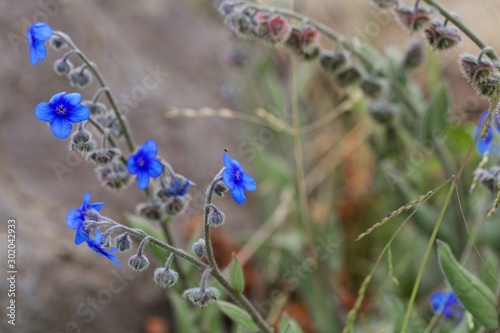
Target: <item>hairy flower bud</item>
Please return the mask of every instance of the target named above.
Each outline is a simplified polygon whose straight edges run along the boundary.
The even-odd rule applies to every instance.
[[[418,7],[417,8],[405,6],[401,6],[395,9],[395,13],[397,17],[399,22],[405,27],[412,32],[415,32],[420,30],[429,24],[431,20],[431,10],[426,8]]]
[[[83,153],[93,151],[96,147],[96,142],[92,138],[92,136],[90,132],[82,128],[83,129],[79,129],[72,134],[70,142],[70,150]]]
[[[60,36],[56,35],[53,34],[50,39],[50,44],[54,49],[59,50],[63,48],[67,47],[67,44]]]
[[[386,99],[382,98],[381,99],[373,100],[369,103],[368,107],[368,111],[373,120],[383,125],[392,123],[393,120],[398,112],[397,107],[390,103]]]
[[[498,74],[494,74],[491,78],[484,80],[480,82],[472,82],[473,86],[478,94],[484,97],[489,98],[499,94],[500,92],[500,86],[499,88],[500,80],[500,75]]]
[[[468,54],[461,54],[459,57],[459,66],[463,74],[471,84],[478,84],[484,81],[491,79],[497,71],[495,67],[490,60],[486,59],[482,59],[480,60],[476,57],[472,55]]]
[[[102,185],[109,189],[116,190],[120,190],[126,188],[131,182],[131,176],[122,162],[117,160],[105,166],[95,168],[97,175],[99,180]]]
[[[423,63],[424,59],[424,51],[422,46],[420,42],[416,40],[413,40],[408,43],[404,56],[402,63],[402,67],[407,70],[412,70],[417,68]]]
[[[209,287],[204,289],[200,288],[195,288],[189,289],[183,292],[183,297],[202,308],[206,307],[209,304],[217,300],[220,296],[220,292],[217,288]]]
[[[115,244],[118,249],[123,252],[129,250],[131,247],[132,242],[130,236],[128,232],[126,232],[120,235],[115,238]]]
[[[148,201],[148,202],[141,203],[137,204],[136,209],[136,214],[140,216],[146,217],[147,219],[154,220],[160,220],[162,216],[160,204]]]
[[[168,268],[157,268],[154,273],[154,279],[155,283],[165,289],[171,287],[177,282],[178,278],[178,273]]]
[[[336,80],[339,85],[340,86],[344,88],[358,83],[362,78],[362,76],[360,72],[356,67],[352,66],[351,66],[336,74]]]
[[[82,65],[71,70],[68,75],[70,82],[71,85],[79,88],[83,88],[90,84],[92,81],[92,76],[90,72],[87,68],[86,65]]]
[[[87,159],[92,162],[99,166],[104,166],[108,164],[118,157],[122,155],[119,149],[115,148],[111,148],[109,149],[105,148],[101,148],[96,150],[89,154],[88,153]]]
[[[90,110],[92,116],[101,115],[102,115],[106,114],[107,110],[107,107],[102,103],[98,102],[94,103],[95,102],[88,100],[86,100],[82,102],[82,106],[83,105],[87,106]]]
[[[323,69],[328,73],[335,73],[344,67],[348,62],[348,55],[344,52],[322,52],[320,56],[320,64]]]
[[[54,71],[59,75],[67,75],[73,68],[73,64],[68,60],[61,59],[57,59],[54,63],[53,66]]]
[[[443,50],[451,48],[457,45],[461,41],[461,37],[457,29],[450,27],[446,27],[442,22],[435,20],[426,28],[425,27],[424,33],[429,43],[434,50]]]
[[[141,254],[136,254],[129,259],[128,264],[132,269],[138,271],[142,271],[146,269],[149,265],[149,261],[147,257]]]
[[[270,18],[267,22],[267,33],[266,38],[272,43],[280,43],[285,42],[293,28],[291,26],[289,23],[283,16],[279,15],[275,15]]]
[[[364,78],[360,84],[360,87],[365,95],[372,98],[379,96],[382,92],[384,87],[384,83],[381,79],[373,78],[366,78],[365,80]]]
[[[220,197],[223,197],[224,193],[224,192],[228,191],[228,189],[222,181],[219,181],[215,186],[214,190],[214,194],[215,194]]]
[[[174,197],[170,199],[162,205],[165,212],[165,214],[173,216],[182,214],[188,206],[189,203],[191,198],[188,194],[184,196]]]
[[[206,253],[206,244],[204,239],[200,238],[199,240],[194,243],[192,247],[192,251],[198,258],[202,258]]]
[[[208,222],[211,226],[217,227],[223,224],[225,219],[225,214],[219,210],[216,206],[211,204],[209,207],[210,211],[207,218]]]

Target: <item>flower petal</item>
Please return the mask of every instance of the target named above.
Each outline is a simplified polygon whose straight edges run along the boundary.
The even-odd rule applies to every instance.
[[[126,165],[127,163],[127,168],[130,174],[136,174],[139,172],[139,168],[135,160],[135,155],[131,155],[128,159]]]
[[[93,203],[88,205],[89,210],[90,209],[93,209],[98,212],[99,212],[102,207],[105,203],[103,202],[96,202],[98,203]]]
[[[32,65],[36,65],[40,59],[37,51],[36,47],[32,46],[31,48],[30,46],[30,61]]]
[[[236,185],[234,181],[234,178],[231,172],[226,168],[222,174],[224,184],[230,189],[236,188],[235,187]]]
[[[84,228],[78,228],[76,232],[75,239],[75,244],[78,245],[84,242],[89,240],[89,236],[84,230]]]
[[[43,102],[38,104],[35,108],[35,116],[40,120],[46,122],[51,122],[53,121],[55,116],[55,112],[50,106],[50,105],[45,102]]]
[[[65,118],[61,117],[55,117],[51,123],[50,124],[51,130],[54,135],[55,136],[59,139],[65,139],[70,135],[72,130],[72,126],[70,122]]]
[[[49,101],[49,105],[51,105],[51,106],[55,104],[58,105],[62,103],[64,103],[64,101],[61,101],[61,98],[64,98],[62,97],[68,93],[64,92],[60,92],[54,95],[53,95]]]
[[[47,23],[43,22],[38,22],[33,24],[29,27],[29,31],[32,38],[37,40],[44,41],[50,38],[52,34],[52,30],[50,26]]]
[[[146,171],[140,170],[137,174],[137,180],[139,189],[143,190],[146,189],[149,183],[149,175]]]
[[[90,201],[91,196],[90,192],[86,192],[82,201],[81,210],[86,210],[88,209],[88,205]]]
[[[227,168],[231,167],[232,161],[232,160],[227,153],[228,152],[224,152],[223,155],[223,162],[226,167]]]
[[[90,109],[87,107],[83,105],[78,105],[72,109],[68,111],[67,116],[67,117],[70,122],[77,123],[88,120],[90,116]]]
[[[240,186],[236,186],[232,189],[231,190],[231,195],[235,201],[239,204],[242,204],[246,199],[244,188]]]
[[[149,175],[154,178],[156,178],[161,175],[161,174],[163,170],[163,166],[160,161],[159,161],[155,159],[150,161],[147,166],[148,168],[147,170]]]
[[[150,140],[148,141],[147,141],[142,145],[140,149],[144,154],[144,156],[148,159],[154,159],[157,155],[158,150],[158,146],[156,142],[154,140]]]
[[[71,230],[75,230],[80,227],[81,227],[83,223],[83,219],[81,211],[75,208],[68,212],[67,216],[66,217],[66,223]]]
[[[246,173],[243,173],[242,184],[247,191],[252,191],[256,190],[257,186],[254,180],[251,176]]]
[[[82,98],[80,94],[78,93],[69,93],[64,96],[64,99],[66,103],[72,106],[77,106],[81,104]]]

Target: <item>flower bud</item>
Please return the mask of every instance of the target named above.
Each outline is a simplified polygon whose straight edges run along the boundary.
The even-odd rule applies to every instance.
[[[119,250],[123,252],[129,250],[131,247],[132,242],[130,236],[128,232],[126,232],[120,235],[115,238],[115,242],[116,246]]]
[[[83,88],[88,85],[92,82],[92,76],[90,72],[85,65],[82,65],[71,70],[68,75],[70,82],[71,85],[79,88]]]
[[[163,204],[163,208],[165,212],[165,214],[173,216],[182,214],[185,210],[187,207],[189,203],[191,198],[190,196],[186,194],[185,196],[174,197],[169,200]]]
[[[385,99],[378,99],[370,102],[368,106],[368,111],[373,120],[381,124],[390,124],[393,120],[398,112],[398,109],[394,105],[390,103]]]
[[[68,60],[61,59],[57,59],[54,63],[53,66],[54,71],[59,75],[67,75],[73,68],[73,64]]]
[[[220,197],[223,197],[224,193],[224,192],[228,191],[228,189],[222,181],[218,181],[214,188],[214,194],[215,194]]]
[[[67,47],[67,44],[60,36],[56,35],[52,35],[50,39],[50,44],[54,49],[59,50],[64,48]]]
[[[320,59],[320,64],[323,69],[328,73],[334,73],[341,69],[346,65],[348,61],[348,55],[344,52],[322,52]]]
[[[201,238],[199,240],[194,243],[192,247],[192,251],[198,258],[202,258],[206,253],[206,247],[205,240]]]
[[[178,273],[172,270],[172,269],[161,267],[163,268],[157,268],[154,273],[154,279],[157,285],[158,285],[165,289],[168,288],[172,287],[177,281],[178,277]]]
[[[217,227],[223,224],[225,218],[225,214],[218,209],[215,205],[210,205],[210,211],[207,218],[209,224],[215,227]]]
[[[146,269],[149,265],[149,261],[147,257],[141,254],[136,254],[129,259],[128,264],[132,269],[138,271],[142,271]]]
[[[83,129],[79,129],[72,134],[70,142],[70,150],[83,153],[93,151],[96,146],[96,142],[92,138],[92,136],[90,132],[82,128]]]
[[[87,159],[92,162],[99,166],[104,166],[108,164],[112,161],[117,157],[121,156],[121,153],[119,149],[115,148],[111,148],[109,149],[105,148],[101,148],[96,150],[89,154],[88,153]]]
[[[204,289],[200,288],[195,288],[189,289],[183,292],[183,297],[187,299],[193,303],[203,308],[212,302],[216,301],[220,296],[220,291],[213,287],[209,287]]]
[[[402,67],[407,70],[412,70],[417,68],[423,63],[424,59],[424,51],[422,47],[421,43],[416,40],[412,40],[407,46],[402,63]]]
[[[424,35],[426,36],[427,40],[431,46],[435,50],[443,50],[451,48],[457,45],[461,41],[461,37],[457,29],[451,27],[447,27],[443,25],[440,21],[434,20],[424,31]]]
[[[482,59],[480,60],[476,57],[472,55],[468,54],[461,54],[459,57],[459,66],[463,74],[467,79],[469,83],[473,83],[477,84],[492,78],[497,71],[495,67],[492,62],[487,59]]]
[[[136,214],[140,216],[146,217],[147,219],[154,220],[160,220],[162,215],[161,212],[161,208],[159,204],[150,202],[146,202],[142,203],[139,203],[136,207]]]
[[[92,116],[101,115],[102,115],[106,114],[107,110],[107,107],[102,103],[98,102],[94,103],[95,102],[88,100],[86,100],[82,102],[82,105],[87,106],[90,110]]]
[[[336,80],[339,85],[339,86],[344,88],[358,83],[362,78],[362,76],[360,72],[356,67],[352,66],[351,66],[336,74]]]
[[[384,83],[381,79],[373,78],[366,78],[360,83],[360,87],[365,95],[372,98],[379,96],[382,92],[383,91]]]
[[[122,162],[117,160],[105,166],[95,168],[99,180],[102,185],[109,189],[116,190],[120,190],[126,188],[131,182],[131,177],[126,168]]]
[[[288,37],[292,29],[291,25],[289,23],[283,16],[279,15],[275,15],[270,18],[267,22],[267,39],[272,43],[281,43],[285,41]]]
[[[418,7],[417,8],[405,6],[401,6],[395,9],[395,13],[397,17],[399,22],[405,27],[412,32],[415,32],[420,30],[430,23],[431,19],[431,10],[426,8]]]
[[[499,85],[500,81],[500,76],[499,74],[495,74],[489,79],[487,79],[480,82],[472,82],[473,86],[478,94],[484,97],[489,98],[490,98],[500,93],[500,89]]]

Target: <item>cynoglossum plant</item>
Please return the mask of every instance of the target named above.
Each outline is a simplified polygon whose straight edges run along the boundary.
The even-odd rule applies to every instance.
[[[64,45],[70,48],[61,59],[55,60],[54,69],[57,74],[67,75],[71,85],[84,89],[95,77],[100,86],[91,101],[82,101],[81,94],[61,92],[53,96],[48,103],[44,102],[37,105],[34,112],[37,118],[50,124],[52,133],[59,139],[71,138],[70,149],[87,155],[87,160],[95,164],[98,178],[105,187],[112,189],[123,189],[135,174],[139,189],[144,191],[149,201],[138,206],[137,211],[149,219],[161,221],[167,244],[139,229],[130,228],[100,214],[103,203],[90,203],[90,193],[85,194],[81,207],[71,210],[66,217],[67,226],[76,231],[75,244],[85,243],[96,253],[107,258],[121,268],[120,263],[113,253],[130,249],[132,244],[131,236],[141,240],[136,253],[128,261],[128,266],[137,271],[145,271],[151,263],[145,253],[146,245],[151,244],[167,250],[169,254],[164,267],[155,270],[154,281],[163,288],[170,288],[180,279],[185,279],[182,266],[172,267],[173,260],[177,257],[185,260],[204,271],[199,288],[185,290],[184,297],[203,308],[220,297],[220,290],[206,285],[210,275],[217,280],[225,291],[241,308],[234,306],[232,318],[248,317],[245,323],[263,332],[272,332],[273,330],[243,294],[243,290],[234,288],[235,281],[228,280],[219,269],[214,257],[210,234],[211,227],[220,225],[224,220],[224,215],[212,202],[213,192],[219,195],[228,190],[235,201],[240,205],[246,200],[245,191],[256,190],[256,183],[243,169],[240,163],[224,152],[223,157],[224,166],[207,189],[204,213],[204,252],[197,251],[197,255],[205,254],[209,260],[207,265],[196,257],[174,246],[166,223],[185,209],[190,199],[188,191],[193,184],[190,179],[174,172],[170,164],[158,156],[158,144],[153,140],[145,141],[137,150],[125,116],[118,107],[111,91],[98,69],[65,33],[54,31],[47,23],[36,23],[28,28],[27,37],[30,48],[30,61],[34,65],[46,58],[45,42],[52,36],[52,45],[59,49]],[[82,62],[81,66],[75,67],[69,61],[69,57],[78,57]],[[107,111],[107,106],[97,100],[105,94],[112,111]],[[95,134],[101,140],[101,147],[97,148],[94,138]],[[86,127],[91,124],[98,132],[94,134]],[[80,124],[71,136],[73,122]],[[128,155],[120,149],[122,142],[128,150]],[[152,184],[151,179],[160,178],[159,184]],[[108,149],[107,142],[113,147]],[[182,281],[187,285],[190,281]]]

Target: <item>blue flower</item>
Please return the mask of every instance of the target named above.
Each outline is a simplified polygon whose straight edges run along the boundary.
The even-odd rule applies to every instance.
[[[493,117],[485,139],[483,141],[480,136],[476,145],[476,149],[481,156],[488,151],[498,153],[500,150],[497,144],[493,143],[494,139],[494,133],[492,129],[496,125],[496,130],[497,134],[500,133],[500,122]],[[487,117],[489,110],[485,110],[481,115],[479,122],[474,132],[474,138],[481,129]]]
[[[76,230],[75,243],[77,245],[81,244],[84,241],[89,241],[90,237],[88,231],[85,227],[84,222],[93,216],[97,217],[99,212],[101,208],[104,204],[104,202],[93,203],[89,203],[90,199],[90,194],[88,191],[84,196],[81,207],[73,209],[68,212],[66,219],[66,223],[72,230]]]
[[[229,157],[228,153],[224,151],[223,161],[225,168],[222,174],[224,184],[231,190],[231,194],[233,198],[238,204],[242,204],[246,200],[245,191],[254,191],[257,187],[255,182],[252,177],[245,172],[239,162]]]
[[[186,195],[190,186],[194,184],[190,181],[190,178],[186,179],[181,176],[177,176],[173,175],[171,179],[169,187],[165,189],[165,194],[166,196],[177,197],[181,197]]]
[[[32,65],[36,64],[40,61],[44,60],[46,56],[46,48],[44,42],[50,38],[52,34],[52,30],[50,26],[46,23],[42,22],[38,22],[33,24],[28,28],[26,38],[27,36],[27,41],[30,47],[30,60]]]
[[[429,300],[432,308],[432,311],[441,315],[448,319],[452,319],[457,322],[458,322],[463,318],[464,310],[461,304],[456,295],[452,290],[447,292],[436,292],[432,294]]]
[[[101,232],[97,229],[94,232],[94,233],[93,237],[87,239],[87,244],[89,248],[90,248],[101,256],[105,256],[107,258],[117,266],[122,269],[121,263],[120,265],[119,261],[113,254],[119,250],[117,248],[105,249],[102,246],[102,241],[103,237]]]
[[[137,174],[138,187],[142,190],[146,189],[149,183],[149,177],[156,178],[161,175],[163,170],[163,166],[160,161],[156,158],[158,150],[158,147],[156,142],[152,140],[149,140],[142,145],[135,154],[131,155],[127,161],[127,165],[128,171],[132,174]]]
[[[80,94],[76,93],[67,94],[66,92],[60,92],[52,97],[48,103],[44,102],[38,104],[35,109],[35,115],[39,120],[50,123],[52,133],[59,139],[66,139],[70,134],[72,130],[72,126],[71,123],[78,123],[87,120],[90,116],[90,109],[87,107],[81,104],[82,98]]]

